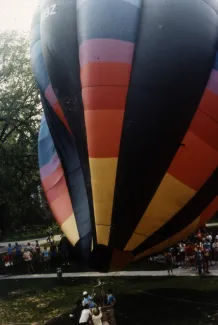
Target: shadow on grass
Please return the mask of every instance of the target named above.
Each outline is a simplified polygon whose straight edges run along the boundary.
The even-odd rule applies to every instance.
[[[146,324],[157,325],[195,325],[199,324],[203,325],[216,324],[218,319],[214,320],[213,315],[218,312],[218,278],[207,278],[203,279],[186,277],[188,278],[160,278],[127,277],[129,278],[114,278],[104,279],[107,283],[105,289],[112,288],[116,294],[117,302],[115,309],[117,325],[142,325]],[[21,320],[23,316],[16,315],[14,308],[19,302],[19,310],[24,312],[28,311],[30,313],[29,318],[32,321],[42,321],[43,324],[50,325],[75,325],[68,317],[72,303],[79,298],[84,290],[92,291],[92,286],[96,283],[96,279],[90,278],[85,278],[73,279],[67,278],[60,282],[56,279],[14,280],[1,281],[0,298],[5,303],[4,308],[8,308],[6,314],[16,317],[17,322]]]
[[[145,294],[145,292],[130,294],[117,294],[117,303],[115,307],[116,320],[118,325],[140,325],[145,324],[160,325],[195,325],[199,324],[204,325],[208,325],[216,319],[212,316],[218,312],[218,305],[217,301],[218,291],[211,293],[205,296],[205,293],[197,290],[193,290],[170,288],[171,289],[166,288],[162,289],[148,290]],[[73,323],[68,317],[68,312],[59,317],[49,321],[45,325],[72,325]]]

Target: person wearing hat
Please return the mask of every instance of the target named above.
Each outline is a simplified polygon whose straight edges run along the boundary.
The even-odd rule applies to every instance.
[[[95,303],[93,301],[93,297],[90,296],[87,291],[84,291],[83,294],[83,299],[82,304],[83,306],[88,305],[89,305],[89,307],[90,309],[95,307]]]

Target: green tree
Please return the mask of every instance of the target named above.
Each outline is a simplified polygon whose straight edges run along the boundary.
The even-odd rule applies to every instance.
[[[23,224],[28,223],[30,224],[38,221],[42,214],[42,204],[43,196],[39,177],[37,151],[37,144],[38,132],[41,115],[41,106],[38,92],[31,69],[28,38],[15,32],[4,32],[0,34],[0,206],[4,207],[8,227],[18,228]]]

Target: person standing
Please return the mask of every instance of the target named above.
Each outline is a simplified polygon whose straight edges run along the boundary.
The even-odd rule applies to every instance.
[[[114,305],[116,302],[116,300],[113,294],[113,293],[112,289],[108,289],[107,300],[107,305]]]
[[[18,266],[21,262],[22,258],[22,249],[21,245],[20,245],[16,242],[13,250],[15,253],[15,261]]]
[[[28,273],[30,274],[35,272],[32,262],[33,255],[32,255],[31,251],[27,250],[27,248],[25,248],[23,256],[23,258],[27,266]]]
[[[94,308],[95,306],[95,304],[93,300],[93,297],[90,296],[87,291],[84,291],[83,294],[83,298],[82,305],[84,306],[88,305],[90,309],[91,308]]]
[[[6,252],[2,260],[4,264],[5,270],[5,276],[7,276],[11,274],[11,264],[10,255],[7,253]]]
[[[27,251],[28,251],[32,253],[33,252],[33,248],[31,244],[29,243],[31,242],[28,242],[26,247]]]
[[[59,252],[60,252],[63,264],[63,266],[68,265],[70,265],[69,261],[68,246],[68,241],[66,237],[64,236],[63,235],[61,239],[58,248],[59,246]]]
[[[218,261],[218,239],[215,239],[214,243],[212,245],[214,255],[214,259],[216,265]]]
[[[165,253],[165,259],[168,273],[169,277],[171,275],[173,275],[173,259],[172,255],[170,251],[169,251]]]
[[[204,271],[205,273],[209,273],[209,263],[211,266],[211,259],[210,261],[211,253],[211,244],[209,240],[210,239],[206,239],[206,241],[204,241],[203,246],[204,263]]]
[[[40,246],[38,240],[36,240],[35,249],[35,250],[37,257],[40,257]]]
[[[42,253],[43,260],[44,264],[45,271],[49,271],[50,267],[50,253],[45,245],[44,250]]]
[[[13,256],[13,249],[11,245],[11,243],[8,244],[7,252],[10,259],[10,263],[12,266]]]
[[[196,264],[199,276],[203,275],[202,274],[202,266],[203,260],[202,251],[199,245],[196,250]]]
[[[57,259],[57,248],[54,242],[51,242],[50,247],[50,253],[51,263],[51,267],[56,267]]]

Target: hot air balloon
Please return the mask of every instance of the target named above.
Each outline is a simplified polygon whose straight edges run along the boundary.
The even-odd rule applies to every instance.
[[[32,46],[33,69],[45,104],[45,114],[51,136],[63,167],[63,175],[66,180],[66,188],[52,188],[58,208],[51,210],[61,226],[65,223],[60,206],[64,206],[63,192],[67,194],[71,203],[71,221],[66,227],[62,227],[70,241],[78,248],[93,268],[102,271],[117,270],[134,260],[157,253],[181,240],[207,221],[218,208],[218,66],[217,45],[218,35],[217,22],[218,3],[211,0],[155,0],[42,0],[40,4],[40,9],[37,35],[40,35],[40,45]]]

